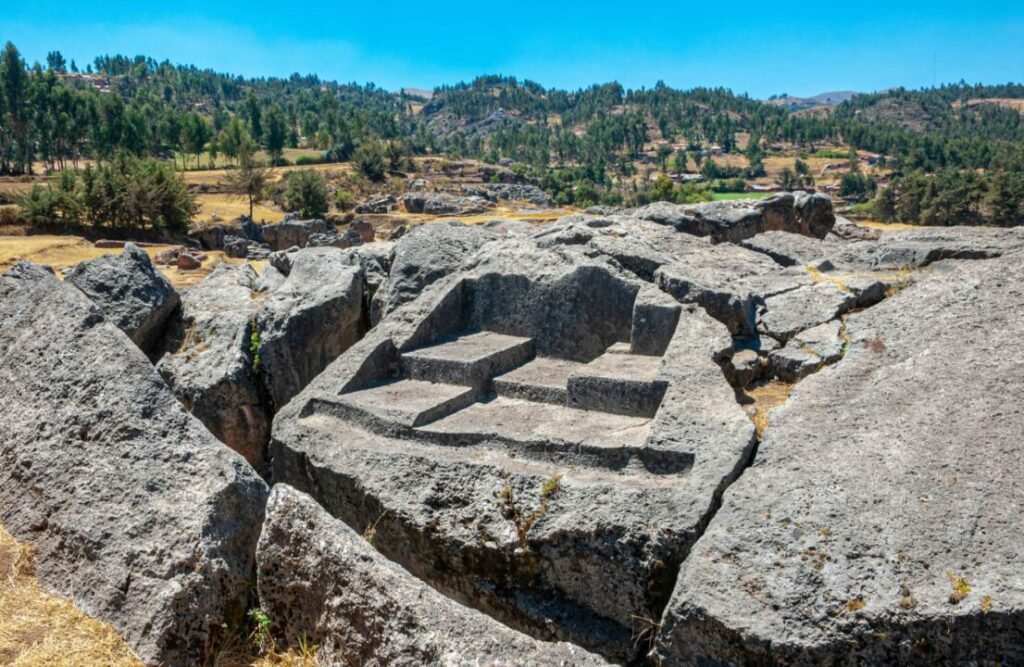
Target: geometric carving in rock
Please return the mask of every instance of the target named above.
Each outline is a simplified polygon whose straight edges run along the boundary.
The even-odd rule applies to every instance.
[[[329,512],[360,532],[373,524],[378,551],[448,595],[537,638],[570,640],[617,660],[631,660],[646,650],[635,637],[649,632],[667,598],[677,568],[718,501],[719,494],[743,467],[754,445],[753,426],[736,403],[715,359],[732,346],[727,329],[693,306],[650,324],[671,322],[671,329],[656,334],[668,342],[664,357],[613,353],[635,332],[634,305],[643,283],[579,246],[540,247],[527,239],[504,239],[484,245],[474,266],[428,285],[416,299],[391,312],[276,415],[271,446],[274,478],[313,495]],[[574,378],[585,378],[581,397],[591,410],[573,408]],[[634,385],[646,387],[640,406],[623,399]],[[643,373],[622,376],[622,364]]]

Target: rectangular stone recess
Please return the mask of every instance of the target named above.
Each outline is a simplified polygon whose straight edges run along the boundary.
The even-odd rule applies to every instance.
[[[668,385],[666,381],[657,378],[662,357],[630,354],[607,353],[573,372],[568,379],[568,405],[574,408],[607,412],[615,414],[650,418],[656,414]]]
[[[390,382],[344,394],[340,397],[342,402],[377,417],[411,427],[426,424],[449,415],[470,405],[476,400],[477,392],[471,387],[407,379]]]
[[[500,396],[565,406],[568,399],[567,385],[569,376],[584,364],[579,362],[551,357],[538,357],[532,361],[512,371],[494,379],[494,390]]]
[[[466,409],[452,414],[421,429],[425,432],[452,435],[494,434],[511,440],[528,441],[558,441],[604,448],[642,448],[649,432],[649,419],[573,409],[568,407],[501,397],[488,402],[476,403]]]
[[[465,334],[449,341],[401,354],[401,364],[404,375],[410,379],[453,384],[473,387],[481,391],[489,390],[492,377],[511,371],[534,357],[534,345],[532,339],[484,331],[476,333]]]

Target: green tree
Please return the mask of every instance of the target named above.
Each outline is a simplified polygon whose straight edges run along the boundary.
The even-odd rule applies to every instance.
[[[325,216],[328,210],[328,198],[326,181],[320,173],[311,169],[291,172],[287,178],[287,184],[285,196],[285,203],[288,211],[296,211],[304,218],[319,218]]]
[[[271,106],[263,118],[264,130],[264,140],[267,150],[271,157],[272,164],[278,164],[281,160],[287,137],[287,127],[285,115],[277,104]]]
[[[265,196],[269,175],[269,170],[257,164],[251,151],[247,150],[239,156],[240,166],[236,169],[230,170],[226,177],[226,183],[229,190],[237,196],[248,200],[249,208],[249,220],[253,219],[254,204],[261,202]]]
[[[16,47],[11,42],[7,42],[0,57],[0,88],[2,92],[3,104],[0,108],[4,113],[0,131],[0,171],[7,173],[25,173],[30,171],[33,155],[30,134],[29,81],[24,61]]]

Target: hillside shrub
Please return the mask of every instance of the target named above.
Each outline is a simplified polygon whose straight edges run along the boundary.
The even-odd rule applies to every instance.
[[[46,186],[36,185],[18,200],[24,218],[30,223],[41,224],[63,223],[69,225],[90,224],[96,227],[184,232],[197,207],[182,177],[165,162],[150,158],[140,159],[122,152],[111,161],[95,167],[88,165],[81,171],[65,170],[50,180]]]
[[[290,173],[287,177],[287,183],[285,195],[285,205],[288,210],[298,212],[302,218],[318,218],[326,215],[328,208],[327,186],[324,177],[319,173],[313,170],[302,170]]]

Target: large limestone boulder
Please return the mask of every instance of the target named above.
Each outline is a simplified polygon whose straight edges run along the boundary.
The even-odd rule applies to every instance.
[[[659,634],[657,654],[665,664],[1015,664],[1024,661],[1024,539],[1022,533],[1024,454],[1024,360],[1006,352],[1006,343],[1024,336],[1024,259],[1019,252],[1001,259],[938,265],[913,285],[871,309],[849,315],[846,330],[849,342],[843,359],[798,384],[785,406],[775,410],[754,464],[725,492],[724,503],[683,564]]]
[[[403,198],[403,202],[407,211],[411,213],[434,215],[471,215],[484,212],[491,204],[488,200],[477,196],[464,197],[447,193],[436,193],[419,192],[406,194]]]
[[[187,291],[183,296],[181,322],[165,344],[168,350],[158,364],[159,371],[179,400],[223,442],[243,455],[253,465],[260,467],[268,438],[270,415],[255,363],[254,327],[261,302],[253,296],[257,275],[249,265],[233,266],[221,264],[205,279]]]
[[[539,642],[443,596],[377,552],[372,545],[372,532],[366,538],[331,516],[309,496],[281,483],[272,490],[257,555],[260,600],[263,611],[276,621],[275,629],[288,644],[295,644],[302,638],[320,647],[317,658],[324,664],[392,665],[403,664],[600,665],[606,661],[569,644]]]
[[[265,484],[242,458],[222,445],[178,403],[142,352],[80,292],[37,266],[22,262],[0,278],[0,408],[5,416],[0,435],[0,521],[16,538],[32,546],[41,582],[68,596],[86,613],[111,623],[148,665],[195,665],[212,659],[215,643],[242,620],[254,582],[254,552],[267,493]]]
[[[352,266],[345,252],[335,248],[307,248],[293,254],[288,278],[262,302],[256,321],[258,333],[257,356],[259,370],[274,406],[282,406],[337,357],[361,337],[365,331],[364,312],[364,273],[359,266]]]
[[[499,237],[496,233],[477,226],[469,226],[452,222],[417,226],[396,242],[388,284],[380,296],[381,303],[379,309],[381,316],[414,299],[426,287],[460,268],[464,262],[484,244]]]
[[[670,226],[685,233],[710,237],[717,242],[738,242],[767,231],[782,231],[802,234],[816,238],[825,238],[835,221],[830,198],[826,196],[800,193],[798,199],[789,193],[781,193],[759,200],[739,200],[683,205],[661,202],[624,212],[629,216]]]
[[[69,273],[66,280],[80,290],[98,306],[106,319],[120,328],[144,351],[149,352],[158,340],[168,317],[179,304],[178,294],[164,276],[155,269],[147,254],[133,243],[127,243],[121,255],[109,255],[82,262]]]
[[[332,224],[320,219],[311,220],[286,220],[280,223],[262,226],[261,231],[263,242],[269,245],[272,250],[277,251],[288,249],[293,246],[304,247],[308,244],[311,235],[333,233],[337,230]]]

